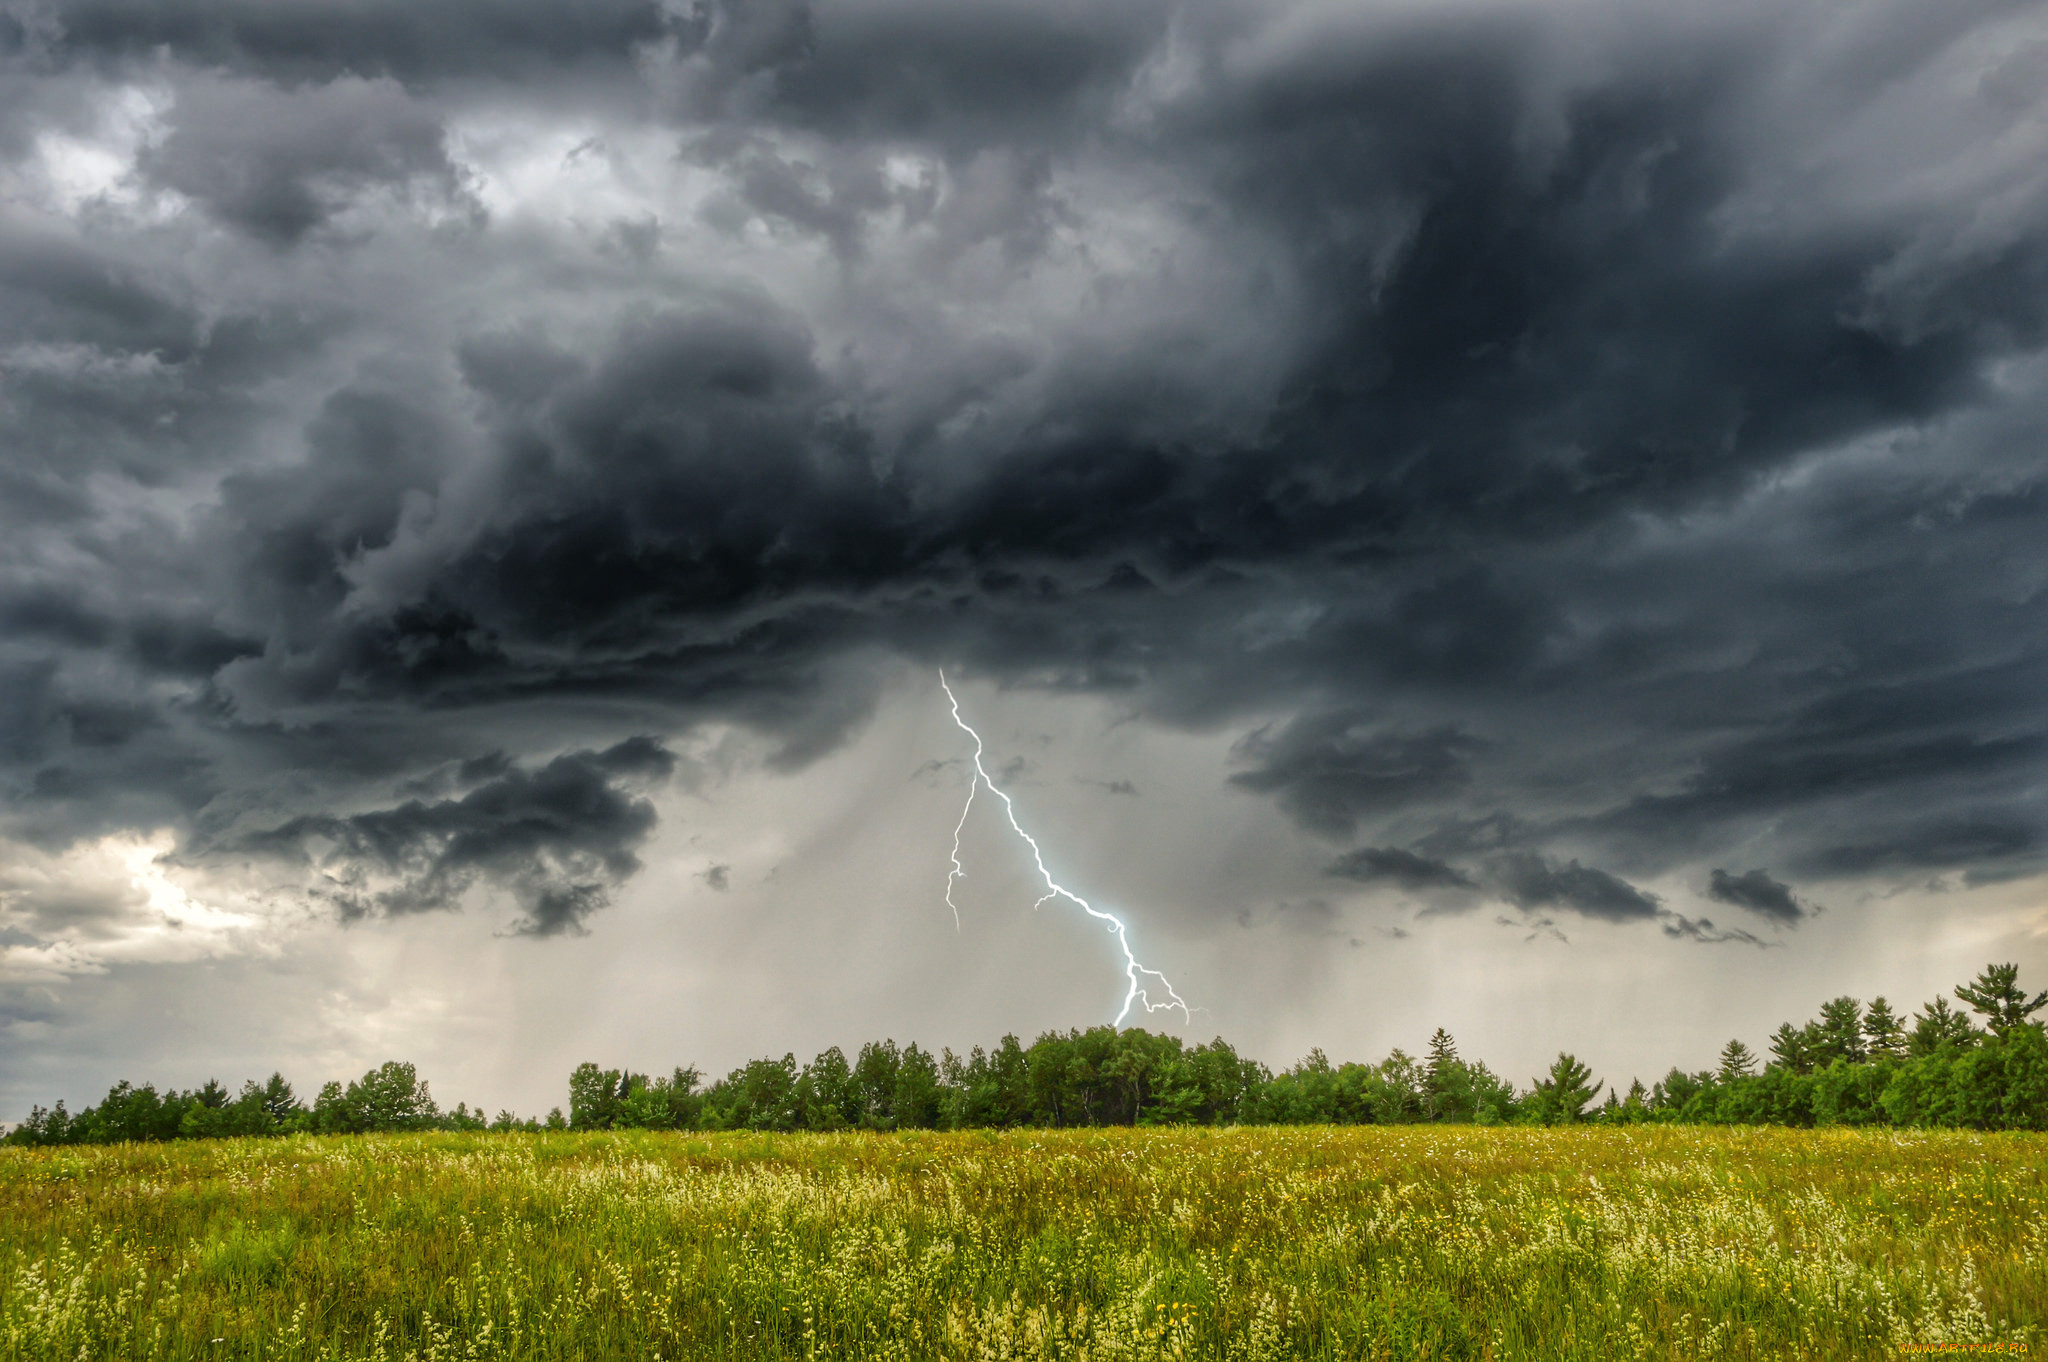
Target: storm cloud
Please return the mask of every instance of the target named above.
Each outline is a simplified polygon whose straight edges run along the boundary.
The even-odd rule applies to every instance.
[[[1527,910],[1565,909],[1588,917],[1616,921],[1657,917],[1660,901],[1654,896],[1605,871],[1582,865],[1575,859],[1563,863],[1533,854],[1520,854],[1506,859],[1495,869],[1504,895],[1511,902]]]
[[[674,759],[652,740],[636,737],[602,752],[580,751],[559,756],[533,771],[519,770],[498,756],[464,764],[452,778],[473,785],[458,797],[429,801],[414,799],[398,806],[341,816],[303,816],[239,839],[223,851],[297,857],[317,873],[322,885],[312,892],[334,905],[344,918],[452,908],[481,876],[510,888],[526,913],[514,930],[538,936],[580,931],[585,917],[607,903],[608,888],[641,868],[634,851],[657,821],[652,804],[620,787],[624,781],[669,775]]]
[[[1370,884],[1386,883],[1411,891],[1477,889],[1477,884],[1467,873],[1445,863],[1398,848],[1361,847],[1340,857],[1325,868],[1324,874]]]
[[[161,830],[176,865],[257,864],[352,922],[502,898],[533,937],[581,933],[676,825],[656,804],[685,744],[742,735],[791,789],[864,732],[911,671],[1109,706],[1141,731],[1226,744],[1202,782],[1296,839],[1243,898],[1277,903],[1307,884],[1501,901],[1533,921],[1754,941],[1679,910],[1672,884],[1786,926],[1839,884],[1999,883],[2048,862],[2048,462],[2048,27],[2038,6],[1870,4],[1651,13],[1625,5],[930,4],[872,0],[472,5],[33,0],[0,21],[0,838],[43,855]],[[9,922],[20,949],[49,950],[110,899],[44,891]],[[1167,805],[1151,778],[1117,814]],[[741,885],[708,850],[689,874]]]
[[[1797,899],[1790,886],[1773,879],[1763,870],[1754,869],[1737,876],[1716,867],[1711,874],[1707,896],[1717,901],[1734,905],[1774,921],[1789,924],[1796,923],[1807,914]]]

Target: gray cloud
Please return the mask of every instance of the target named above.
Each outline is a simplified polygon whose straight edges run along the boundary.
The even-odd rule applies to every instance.
[[[527,0],[481,6],[418,6],[383,0],[362,4],[325,0],[282,7],[246,0],[226,4],[138,3],[133,0],[66,0],[28,10],[44,19],[15,40],[41,50],[46,59],[110,60],[146,58],[159,50],[192,67],[234,69],[290,81],[322,81],[349,74],[420,81],[466,76],[522,76],[587,63],[624,64],[635,44],[655,41],[671,30],[662,6],[641,0],[594,0],[571,11]]]
[[[345,816],[301,816],[269,829],[244,835],[218,849],[222,852],[292,857],[316,870],[323,884],[314,892],[351,918],[376,912],[394,915],[453,907],[481,876],[512,889],[525,911],[515,930],[540,937],[582,931],[585,918],[607,904],[609,887],[641,868],[633,850],[656,826],[654,806],[623,789],[623,782],[667,776],[674,758],[652,739],[634,738],[603,751],[569,752],[530,772],[491,761],[470,767],[469,776],[488,776],[458,798],[422,801]]]
[[[1356,711],[1298,717],[1275,734],[1262,729],[1246,738],[1241,749],[1257,766],[1229,777],[1234,786],[1271,795],[1304,827],[1334,836],[1352,833],[1362,815],[1406,807],[1457,793],[1471,780],[1465,757],[1477,744],[1449,726],[1422,733],[1387,732]]]
[[[1766,947],[1769,943],[1740,928],[1720,929],[1708,918],[1691,919],[1677,913],[1668,913],[1663,916],[1662,929],[1666,935],[1675,939],[1686,939],[1708,944],[1735,943]]]
[[[1773,879],[1763,870],[1755,868],[1738,876],[1716,867],[1710,875],[1708,896],[1717,901],[1734,905],[1780,923],[1795,924],[1808,915],[1788,885]]]
[[[1408,891],[1455,890],[1476,890],[1477,882],[1464,872],[1446,863],[1399,848],[1362,847],[1337,858],[1324,869],[1324,874],[1370,884],[1386,883]]]
[[[1526,910],[1561,908],[1592,918],[1617,922],[1658,917],[1660,910],[1660,899],[1605,871],[1581,865],[1577,859],[1564,862],[1530,853],[1521,853],[1503,858],[1492,868],[1500,890],[1509,901]]]
[[[352,911],[454,902],[471,883],[504,883],[540,933],[581,923],[655,825],[594,760],[625,735],[738,725],[789,775],[840,749],[871,717],[891,661],[1112,703],[1143,724],[1242,735],[1225,781],[1316,837],[1361,840],[1329,873],[1419,891],[1497,882],[1510,902],[1628,923],[1660,915],[1641,883],[1750,855],[1808,882],[1953,870],[1982,881],[2044,866],[2036,777],[2048,732],[2041,440],[2048,432],[2048,226],[2036,160],[2001,150],[2043,107],[2010,13],[1831,10],[1843,40],[1764,6],[1624,21],[1597,4],[1491,11],[1105,5],[256,5],[73,0],[22,11],[0,37],[1,154],[23,188],[0,220],[0,832],[51,847],[121,828],[169,828],[193,850],[243,837],[262,809],[285,846],[322,836],[389,883],[344,900]],[[550,770],[611,813],[482,851]],[[1710,896],[1789,922],[1781,886],[1715,871]],[[497,773],[444,774],[498,751]]]
[[[193,81],[180,91],[170,133],[143,157],[138,168],[153,182],[198,201],[224,221],[271,245],[292,246],[372,188],[421,189],[446,201],[461,201],[463,187],[444,150],[442,125],[435,113],[412,102],[396,82],[342,77],[324,85],[286,90],[244,82]]]

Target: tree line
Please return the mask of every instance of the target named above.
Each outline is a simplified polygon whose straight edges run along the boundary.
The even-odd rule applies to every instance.
[[[1668,1122],[1748,1124],[1950,1126],[1984,1129],[2048,1129],[2048,1033],[2033,1015],[2048,1006],[2048,990],[2029,997],[2017,983],[2017,965],[1991,965],[1954,993],[1967,1012],[1938,997],[1905,1019],[1884,999],[1836,998],[1803,1026],[1785,1023],[1770,1037],[1768,1058],[1731,1039],[1713,1068],[1690,1073],[1675,1067],[1658,1083],[1616,1092],[1567,1052],[1525,1090],[1459,1055],[1453,1038],[1439,1027],[1419,1057],[1397,1049],[1382,1062],[1333,1064],[1321,1050],[1276,1073],[1220,1040],[1190,1046],[1175,1036],[1106,1027],[1046,1033],[1027,1047],[1014,1035],[963,1056],[881,1041],[862,1046],[851,1060],[836,1046],[800,1066],[793,1055],[755,1060],[708,1084],[693,1066],[657,1077],[585,1062],[570,1075],[567,1114],[555,1108],[544,1120],[437,1107],[412,1065],[391,1061],[348,1084],[329,1082],[307,1106],[279,1074],[232,1095],[216,1081],[186,1093],[118,1083],[101,1103],[75,1114],[38,1107],[4,1139],[13,1144],[42,1145],[247,1135],[455,1129],[615,1129],[813,1131],[1208,1124],[1417,1123],[1538,1124]]]

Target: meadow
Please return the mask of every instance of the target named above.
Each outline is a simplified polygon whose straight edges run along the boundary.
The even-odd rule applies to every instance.
[[[784,1135],[644,1132],[450,1133],[0,1149],[0,1358],[408,1359],[525,1358],[1218,1358],[1859,1358],[1961,1344],[1978,1354],[2048,1350],[2048,1137],[2018,1134],[1633,1126],[1548,1129],[1415,1126]]]

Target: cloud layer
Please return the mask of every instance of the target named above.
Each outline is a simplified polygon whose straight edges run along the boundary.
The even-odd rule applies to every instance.
[[[262,863],[346,917],[457,906],[482,885],[535,936],[579,932],[638,866],[677,736],[731,725],[791,781],[869,721],[888,658],[1018,687],[1109,696],[1145,725],[1237,738],[1215,781],[1292,819],[1310,868],[1359,893],[1743,941],[1642,884],[1659,876],[1780,930],[1805,919],[1815,887],[1844,881],[1992,883],[2042,869],[2048,718],[2048,24],[2025,4],[1731,6],[1680,16],[1626,6],[803,3],[205,4],[80,0],[9,7],[0,39],[0,838],[38,854],[167,829],[186,868]],[[119,906],[0,888],[0,941],[44,953]]]

